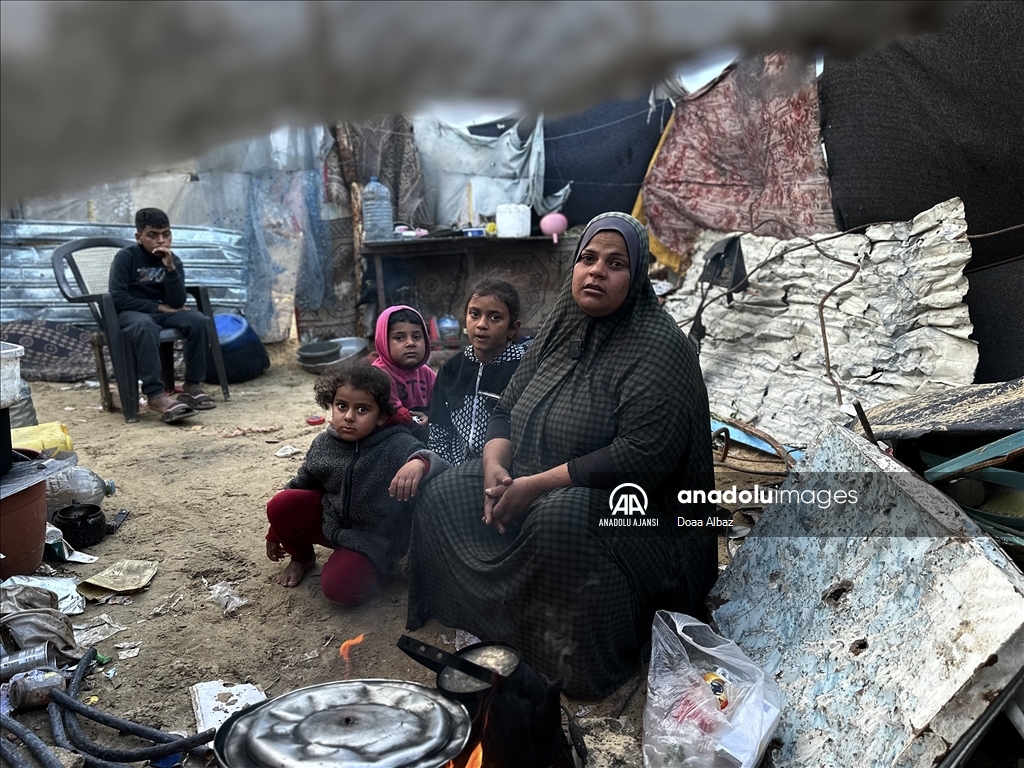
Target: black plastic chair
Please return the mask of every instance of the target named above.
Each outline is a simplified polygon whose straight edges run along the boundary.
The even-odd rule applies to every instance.
[[[114,410],[102,350],[104,343],[109,349],[122,410],[127,423],[139,420],[139,398],[137,364],[130,342],[121,331],[112,297],[108,290],[110,266],[116,253],[134,242],[114,238],[96,237],[76,240],[57,247],[53,252],[52,263],[58,286],[66,299],[74,303],[87,303],[100,331],[94,337],[94,347],[103,403],[107,410]],[[198,310],[211,319],[210,348],[225,402],[230,398],[226,374],[208,291],[205,286],[186,286],[186,291],[195,299]],[[171,390],[174,386],[173,343],[185,337],[176,329],[162,329],[160,335],[160,356],[165,387]],[[78,290],[72,288],[72,278]]]

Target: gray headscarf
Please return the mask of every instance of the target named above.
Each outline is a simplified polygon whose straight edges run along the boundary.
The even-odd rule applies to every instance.
[[[622,236],[626,244],[629,256],[630,284],[631,289],[640,271],[641,261],[647,261],[646,256],[648,249],[648,237],[646,228],[632,216],[616,212],[609,212],[594,218],[587,226],[579,241],[573,263],[578,261],[583,250],[597,233],[604,231],[615,231]]]

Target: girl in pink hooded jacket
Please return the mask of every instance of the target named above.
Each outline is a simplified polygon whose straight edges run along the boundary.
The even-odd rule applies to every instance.
[[[427,364],[431,352],[425,324],[421,315],[413,308],[402,304],[384,310],[376,321],[375,344],[378,357],[372,364],[388,373],[392,380],[391,401],[398,408],[403,407],[409,410],[414,420],[420,427],[427,423],[426,415],[432,395],[436,374]]]

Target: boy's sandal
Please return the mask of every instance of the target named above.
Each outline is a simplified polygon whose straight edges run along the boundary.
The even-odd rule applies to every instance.
[[[196,395],[186,393],[182,393],[177,396],[178,401],[195,410],[208,410],[216,408],[216,403],[210,395],[201,392]]]
[[[197,412],[184,403],[180,402],[173,405],[160,414],[162,422],[169,424],[197,415]]]

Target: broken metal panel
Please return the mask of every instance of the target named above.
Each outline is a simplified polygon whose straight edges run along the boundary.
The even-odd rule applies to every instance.
[[[110,237],[133,241],[135,229],[130,225],[12,220],[2,220],[0,224],[0,323],[31,319],[47,319],[91,328],[95,322],[87,306],[69,303],[59,291],[53,273],[51,259],[54,248],[63,243],[86,237]],[[238,232],[198,227],[176,227],[174,231],[174,250],[186,267],[189,285],[207,285],[215,311],[244,313],[249,301],[249,255],[244,237]]]
[[[1024,455],[1024,429],[932,467],[925,471],[924,478],[929,482],[934,483],[955,478],[983,468],[998,467]]]
[[[855,278],[829,296],[824,312],[832,372],[847,403],[857,398],[867,407],[907,396],[938,392],[972,383],[978,357],[976,344],[968,338],[973,330],[964,299],[969,284],[962,270],[972,256],[962,202],[955,198],[919,214],[912,222],[871,227],[862,235],[845,235],[831,239],[815,235],[816,247],[805,238],[786,241],[745,235],[741,239],[751,286],[731,303],[716,301],[704,309],[703,320],[708,332],[701,349],[701,362],[713,414],[732,415],[768,432],[787,445],[804,447],[817,430],[820,416],[840,424],[850,418],[838,407],[835,386],[827,379],[817,303],[834,287],[851,276],[852,268],[833,259],[862,265]],[[703,267],[703,254],[722,234],[708,231],[698,243],[693,265],[688,271],[682,288],[666,301],[666,307],[687,329],[701,299],[697,280]]]
[[[949,500],[861,437],[827,422],[800,469],[827,475],[834,488],[859,491],[858,505],[841,512],[791,504],[770,504],[709,597],[714,624],[776,679],[786,698],[778,734],[783,742],[774,764],[795,768],[856,765],[874,768],[930,766],[956,742],[979,712],[1024,664],[1024,577],[1003,551]],[[794,487],[801,481],[794,475],[782,487]]]
[[[1018,431],[1024,429],[1024,378],[1004,382],[972,385],[883,403],[867,411],[868,420],[877,439],[882,440],[915,438],[933,432],[954,432],[959,433],[1005,431]],[[859,424],[854,427],[856,432],[863,433]]]

